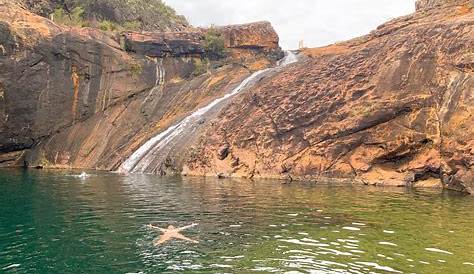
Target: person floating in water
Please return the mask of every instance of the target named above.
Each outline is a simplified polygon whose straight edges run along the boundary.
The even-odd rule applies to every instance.
[[[173,239],[176,239],[188,241],[194,243],[199,243],[198,241],[188,238],[181,234],[181,231],[191,228],[198,225],[197,223],[193,223],[193,224],[179,228],[177,228],[172,225],[168,226],[169,227],[165,229],[154,226],[150,224],[146,227],[158,230],[163,233],[160,237],[160,238],[154,241],[154,245],[157,246],[162,244]]]

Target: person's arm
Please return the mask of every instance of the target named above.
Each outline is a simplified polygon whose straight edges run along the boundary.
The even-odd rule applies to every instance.
[[[150,224],[146,226],[151,229],[153,229],[160,230],[158,231],[164,232],[165,230],[161,228],[154,226]]]
[[[177,230],[182,231],[186,229],[188,229],[194,227],[198,225],[198,223],[193,223],[193,224],[179,228],[179,229]]]

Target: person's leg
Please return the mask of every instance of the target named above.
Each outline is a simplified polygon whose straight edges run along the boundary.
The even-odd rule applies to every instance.
[[[194,240],[187,237],[183,235],[179,234],[180,235],[176,235],[175,238],[182,240],[188,241],[194,243],[199,243],[199,241]]]
[[[162,244],[168,240],[162,237],[159,238],[154,241],[154,246],[157,246]]]

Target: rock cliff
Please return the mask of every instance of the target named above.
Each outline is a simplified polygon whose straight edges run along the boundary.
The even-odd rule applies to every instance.
[[[33,166],[71,168],[93,168],[113,170],[142,143],[155,134],[181,118],[188,113],[226,92],[255,70],[273,64],[264,51],[252,50],[253,59],[241,60],[226,59],[213,62],[206,61],[206,52],[191,52],[189,48],[177,47],[166,48],[169,54],[154,54],[146,51],[136,52],[128,51],[119,35],[92,28],[79,28],[60,26],[9,1],[0,0],[0,166]],[[176,40],[185,45],[195,42],[184,32],[148,34],[153,37],[166,37],[166,39],[149,43],[156,49],[163,41],[172,45]],[[144,35],[135,34],[135,41]],[[203,48],[197,42],[196,48]]]
[[[85,120],[135,94],[152,88],[155,81],[153,71],[155,66],[151,61],[133,58],[121,50],[119,44],[102,32],[92,29],[71,29],[58,26],[47,19],[31,13],[14,5],[0,5],[2,35],[0,43],[2,51],[0,57],[0,83],[2,91],[0,146],[1,152],[15,152],[34,147],[44,138],[72,125],[77,122]],[[134,72],[135,67],[141,67],[144,73]]]
[[[189,141],[165,160],[166,171],[194,175],[322,181],[383,185],[441,187],[470,193],[474,191],[474,137],[473,55],[474,19],[472,1],[455,0],[449,1],[419,0],[416,13],[387,22],[366,36],[321,48],[302,50],[302,61],[262,79],[221,111],[215,119],[205,122]],[[5,0],[0,0],[0,166],[30,166],[116,170],[137,148],[190,113],[231,90],[254,71],[272,65],[281,55],[277,35],[268,22],[217,28],[228,54],[225,59],[209,61],[204,42],[208,30],[187,28],[179,31],[109,33],[92,28],[78,28],[61,26],[24,8],[28,2],[18,4]],[[37,14],[40,6],[32,6]]]
[[[472,3],[468,1],[427,1],[419,0],[417,13],[393,20],[379,27],[367,36],[322,48],[304,50],[307,60],[291,66],[287,70],[264,81],[224,109],[198,143],[191,150],[183,173],[189,175],[226,176],[261,178],[301,179],[306,180],[404,186],[404,185],[441,187],[474,193],[474,52],[474,17]]]
[[[254,53],[255,51],[264,53],[277,59],[282,57],[281,50],[279,46],[279,37],[269,22],[256,22],[256,23],[237,25],[233,25],[211,29],[207,29],[201,28],[178,32],[127,32],[123,34],[124,43],[127,50],[137,53],[155,57],[174,56],[174,57],[185,56],[201,56],[206,55],[205,42],[206,36],[209,31],[215,31],[222,37],[223,41],[224,47],[230,50],[236,57],[240,57],[247,52]]]

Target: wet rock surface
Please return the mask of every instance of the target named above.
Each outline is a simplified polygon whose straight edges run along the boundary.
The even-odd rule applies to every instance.
[[[185,174],[214,176],[219,173],[235,177],[297,179],[320,181],[345,181],[379,185],[444,187],[472,193],[474,156],[472,152],[474,145],[474,84],[472,50],[474,46],[474,15],[470,1],[454,1],[428,9],[428,2],[419,1],[420,12],[393,20],[379,27],[369,35],[336,45],[303,51],[309,58],[262,82],[225,109],[194,148],[184,169]],[[220,157],[220,148],[224,142],[230,145],[228,158]],[[237,166],[232,159],[239,159]]]

